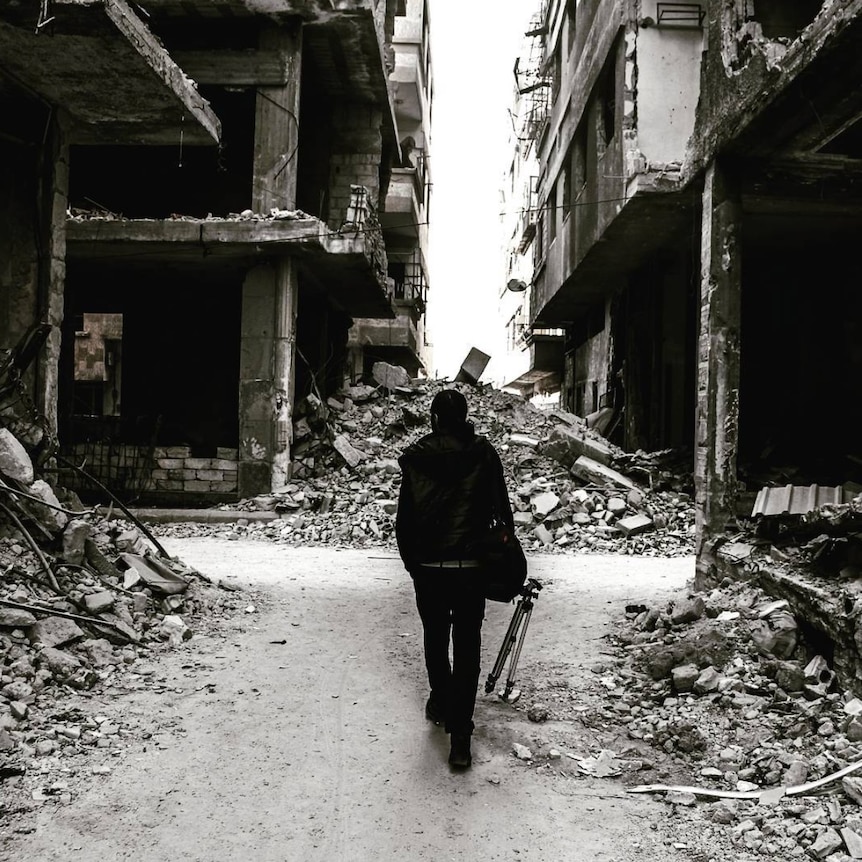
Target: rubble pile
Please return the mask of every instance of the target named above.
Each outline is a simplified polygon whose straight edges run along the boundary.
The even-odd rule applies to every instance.
[[[290,221],[316,218],[300,210],[273,208],[267,213],[258,213],[250,209],[246,209],[239,213],[229,213],[225,216],[216,216],[210,213],[203,219],[197,217],[173,213],[167,221],[189,221],[193,222],[208,221],[264,222],[273,221]],[[113,221],[124,220],[124,215],[104,209],[91,209],[76,207],[70,207],[67,212],[67,217],[75,222],[94,221]],[[135,221],[165,221],[165,219],[139,219]]]
[[[691,464],[683,465],[677,453],[624,453],[587,426],[583,419],[560,410],[539,410],[519,397],[485,386],[434,381],[412,382],[401,368],[378,363],[375,368],[376,385],[351,386],[324,401],[312,394],[301,401],[295,414],[292,482],[275,494],[244,500],[226,508],[275,511],[281,516],[277,520],[226,527],[177,525],[161,528],[175,534],[211,532],[301,544],[392,545],[400,479],[398,456],[411,443],[430,431],[428,418],[431,399],[441,389],[455,386],[465,394],[477,432],[489,438],[502,458],[519,537],[528,551],[595,553],[621,553],[672,556],[693,553],[694,512],[691,494]]]
[[[233,592],[226,592],[186,565],[166,555],[156,541],[152,546],[144,533],[101,516],[98,509],[86,509],[74,495],[37,478],[29,453],[8,428],[0,428],[0,774],[6,791],[17,776],[42,773],[85,748],[117,749],[125,728],[66,702],[96,687],[113,686],[127,691],[150,684],[158,652],[178,646],[192,636],[192,626],[209,624],[220,610],[230,611],[238,599]],[[61,783],[48,792],[39,784],[32,799],[49,792],[61,797],[68,792]]]
[[[632,604],[610,638],[613,649],[596,668],[590,691],[573,702],[566,687],[526,684],[516,708],[526,710],[530,720],[563,719],[580,722],[600,737],[603,746],[597,755],[554,751],[533,759],[532,764],[547,768],[555,757],[569,755],[578,774],[620,778],[632,793],[659,794],[680,818],[680,849],[703,852],[703,859],[811,858],[839,862],[862,858],[862,701],[841,688],[825,644],[790,612],[787,601],[770,599],[752,582],[728,582],[708,592],[684,594],[658,608]]]

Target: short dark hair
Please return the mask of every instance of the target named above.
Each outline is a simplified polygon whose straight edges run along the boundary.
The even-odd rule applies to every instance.
[[[436,426],[436,430],[454,431],[463,427],[466,421],[468,408],[466,399],[462,393],[456,390],[450,389],[438,392],[432,400],[430,409],[432,420],[432,427]]]

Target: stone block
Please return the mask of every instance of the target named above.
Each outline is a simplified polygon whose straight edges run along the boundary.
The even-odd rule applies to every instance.
[[[0,627],[5,628],[26,628],[36,624],[36,617],[27,610],[8,607],[0,607]]]
[[[183,466],[187,469],[194,470],[200,470],[211,469],[212,465],[212,459],[206,458],[187,458]]]
[[[34,472],[31,459],[23,446],[7,428],[0,428],[0,474],[28,486],[34,482]]]
[[[59,647],[84,637],[84,632],[74,621],[61,617],[52,617],[48,616],[31,626],[28,633],[31,643],[40,643],[47,647]]]
[[[74,565],[80,565],[84,557],[86,540],[90,537],[91,529],[89,522],[79,519],[72,519],[67,524],[63,534],[63,547],[62,556],[65,561]]]
[[[696,665],[692,664],[685,664],[671,669],[671,678],[675,691],[682,693],[692,691],[695,683],[700,676],[700,672]]]
[[[211,483],[207,481],[195,479],[186,481],[183,484],[183,490],[193,493],[208,493],[211,489]]]
[[[165,457],[157,460],[157,463],[160,469],[169,470],[181,469],[184,465],[184,459],[178,458],[169,458]]]
[[[627,536],[631,536],[648,531],[654,528],[653,522],[648,516],[638,514],[622,519],[617,523],[617,527]]]
[[[410,378],[405,369],[400,366],[394,366],[384,362],[375,362],[372,367],[372,377],[379,385],[388,390],[393,390],[399,387],[410,387]]]
[[[81,661],[75,656],[62,650],[51,647],[46,647],[39,653],[39,662],[43,667],[47,667],[54,675],[60,678],[70,676],[81,667]]]
[[[109,591],[106,590],[95,593],[89,594],[84,597],[84,602],[88,610],[95,615],[106,611],[113,607],[115,600],[114,594]]]
[[[196,478],[212,482],[219,482],[223,480],[224,476],[222,470],[207,469],[196,471]]]
[[[27,507],[29,512],[50,532],[56,533],[64,528],[68,521],[68,515],[51,507],[60,507],[59,500],[50,485],[42,479],[33,482],[27,492],[50,505],[44,506],[28,501]]]

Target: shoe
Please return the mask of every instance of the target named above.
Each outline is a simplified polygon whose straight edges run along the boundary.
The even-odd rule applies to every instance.
[[[445,712],[431,697],[426,701],[425,712],[426,719],[427,719],[435,724],[440,725],[445,722]]]
[[[451,736],[451,747],[448,761],[453,767],[462,768],[470,768],[472,761],[471,750],[470,746],[471,742],[471,738],[470,734],[465,734],[453,733]]]

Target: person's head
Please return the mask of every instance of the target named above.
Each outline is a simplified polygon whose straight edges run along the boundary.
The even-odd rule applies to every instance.
[[[439,433],[448,433],[457,435],[465,431],[468,425],[466,417],[468,408],[466,400],[462,393],[456,390],[449,389],[438,392],[432,400],[430,410],[432,431]]]

